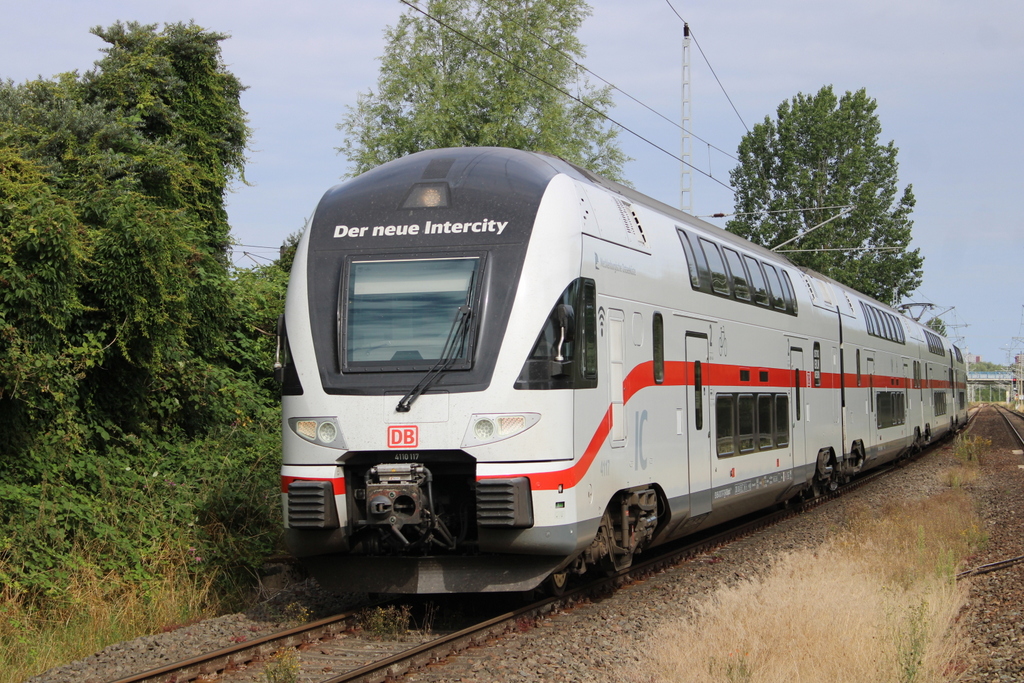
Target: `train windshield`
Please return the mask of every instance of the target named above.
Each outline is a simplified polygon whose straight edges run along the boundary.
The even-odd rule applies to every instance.
[[[370,261],[351,261],[343,298],[342,331],[342,363],[345,371],[414,370],[431,366],[440,359],[460,307],[472,304],[481,258],[462,258]],[[469,367],[470,362],[470,344],[465,343],[450,351],[452,369]]]

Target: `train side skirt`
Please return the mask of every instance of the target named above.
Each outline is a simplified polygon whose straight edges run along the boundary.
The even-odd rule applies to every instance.
[[[302,558],[302,563],[325,589],[336,591],[365,591],[385,593],[412,594],[494,592],[526,591],[536,587],[564,561],[564,557],[502,554],[498,555],[416,557],[385,556],[323,555]]]

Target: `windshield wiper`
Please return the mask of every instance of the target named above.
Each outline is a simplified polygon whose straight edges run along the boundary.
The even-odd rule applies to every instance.
[[[441,375],[450,368],[462,351],[464,347],[469,328],[469,319],[471,315],[471,307],[467,304],[458,307],[446,341],[439,358],[435,364],[424,376],[397,404],[396,411],[402,413],[409,412],[412,404],[422,393],[426,392]]]

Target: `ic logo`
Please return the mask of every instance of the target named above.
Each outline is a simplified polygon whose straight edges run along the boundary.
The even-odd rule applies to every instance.
[[[410,426],[389,426],[387,430],[387,439],[389,448],[414,448],[418,447],[418,426],[414,425]]]

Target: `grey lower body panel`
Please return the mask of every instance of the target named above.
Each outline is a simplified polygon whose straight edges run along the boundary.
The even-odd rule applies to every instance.
[[[301,558],[301,562],[325,589],[336,591],[360,591],[407,594],[459,593],[524,591],[534,588],[565,561],[565,557],[508,554],[496,555],[408,557],[369,556],[334,554]]]

